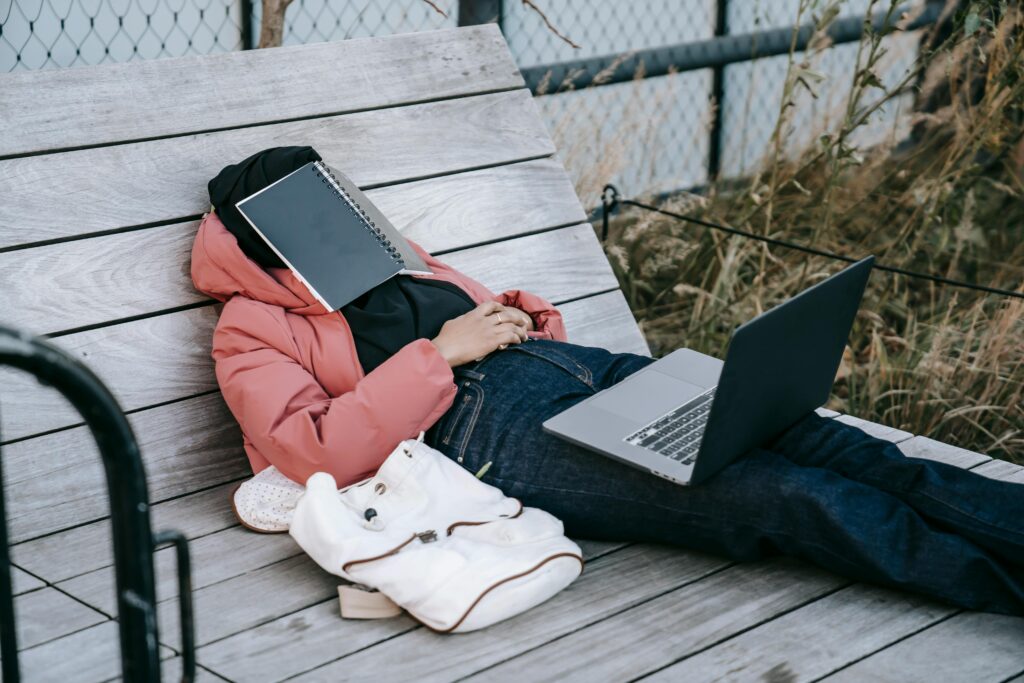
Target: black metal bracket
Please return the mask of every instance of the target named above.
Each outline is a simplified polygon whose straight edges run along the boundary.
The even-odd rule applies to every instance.
[[[0,366],[7,365],[29,372],[42,384],[54,387],[76,408],[91,431],[102,457],[109,492],[117,595],[122,674],[125,681],[160,681],[160,665],[153,553],[158,543],[173,542],[177,548],[182,635],[183,681],[192,681],[195,673],[195,662],[188,547],[186,539],[178,532],[152,533],[145,473],[137,441],[128,421],[113,395],[88,367],[48,340],[0,324]],[[20,680],[6,517],[0,472],[0,650],[4,681],[14,683]]]
[[[602,207],[602,230],[601,239],[602,243],[606,242],[609,229],[609,218],[611,213],[618,207],[620,200],[620,195],[618,190],[613,184],[606,184],[603,189],[601,197]]]

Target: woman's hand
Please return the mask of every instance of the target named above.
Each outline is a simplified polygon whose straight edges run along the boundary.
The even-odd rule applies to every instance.
[[[502,320],[506,320],[511,319],[515,322],[520,322],[525,327],[527,331],[533,331],[535,327],[532,317],[521,309],[509,306],[502,306],[499,312],[501,316]]]
[[[527,314],[517,309],[505,306],[495,301],[488,301],[479,305],[473,310],[445,322],[437,336],[431,340],[452,368],[482,357],[499,348],[504,348],[511,343],[520,343],[527,339],[527,330],[532,328],[532,322]]]

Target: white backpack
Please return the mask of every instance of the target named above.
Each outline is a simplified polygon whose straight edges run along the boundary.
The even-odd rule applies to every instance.
[[[288,531],[301,548],[325,570],[357,585],[339,587],[342,615],[360,618],[395,615],[400,610],[365,591],[365,586],[378,591],[419,621],[437,632],[465,632],[479,629],[522,612],[558,593],[580,574],[584,564],[579,546],[565,536],[561,521],[540,509],[527,507],[479,479],[424,442],[422,431],[419,438],[401,441],[374,476],[338,491],[334,477],[324,472],[313,474],[302,488],[271,466],[241,485],[232,497],[236,512],[245,525],[258,531]]]

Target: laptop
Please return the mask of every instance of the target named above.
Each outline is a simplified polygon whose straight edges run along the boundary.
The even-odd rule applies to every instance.
[[[622,380],[544,421],[544,431],[681,485],[699,484],[752,448],[764,444],[827,401],[875,258],[870,255],[737,328],[732,334],[725,361],[685,348],[678,349]]]

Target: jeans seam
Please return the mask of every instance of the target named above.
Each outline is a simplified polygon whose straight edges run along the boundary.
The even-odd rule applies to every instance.
[[[553,363],[575,377],[592,389],[594,388],[592,372],[588,367],[580,363],[573,358],[549,346],[544,347],[554,356],[556,356],[568,365],[555,363],[553,359],[545,356],[544,353],[527,351],[523,349],[524,352],[531,354]],[[567,365],[574,366],[580,370],[579,373],[572,371]]]
[[[467,402],[466,397],[469,395],[464,393],[457,411],[452,417],[452,419],[441,442],[446,445],[449,444],[451,437],[465,408]]]
[[[824,552],[850,566],[850,562],[846,558],[827,547],[776,528],[769,528],[755,527],[760,532],[771,537],[783,537],[791,541],[796,540],[801,546],[810,547]],[[557,492],[570,494],[596,496],[632,504],[636,503],[635,500],[619,497],[611,494],[595,492],[583,492],[536,484],[529,484],[528,486]],[[649,501],[644,504],[672,513],[687,515],[697,519],[713,521],[720,521],[721,518],[709,516],[698,512],[684,511],[674,508],[666,507]],[[497,477],[489,477],[494,482],[509,482],[510,480]],[[752,526],[749,522],[736,524],[736,526]],[[523,484],[515,480],[514,484]]]
[[[490,480],[498,482],[505,482],[537,488],[555,492],[577,495],[581,494],[602,497],[626,503],[635,503],[635,500],[621,497],[606,493],[590,492],[585,492],[537,484],[525,484],[517,480],[511,480],[499,477],[490,477]],[[672,512],[681,512],[676,508],[667,507],[651,502],[645,503],[661,510]],[[687,514],[703,519],[712,520],[716,518],[705,515],[701,513],[693,513],[687,512]]]
[[[926,491],[921,491],[917,492],[921,495],[976,522],[982,525],[1016,537],[1024,538],[1024,534],[1020,532],[1010,529],[1005,529],[979,517],[974,514],[961,509],[947,501],[937,498]]]
[[[465,451],[478,418],[480,414],[485,392],[481,383],[474,383],[467,388],[475,388],[478,392],[477,399],[474,410],[464,431],[462,442],[460,445],[457,457],[457,462],[463,463]]]

